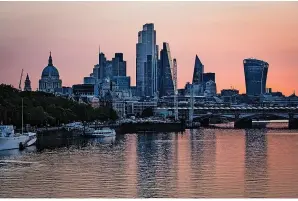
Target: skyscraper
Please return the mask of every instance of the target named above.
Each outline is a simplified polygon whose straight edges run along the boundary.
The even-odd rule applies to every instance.
[[[251,96],[258,95],[265,93],[267,76],[269,64],[267,62],[260,60],[252,58],[247,58],[249,59],[244,59],[243,63],[244,65],[245,80],[246,88],[246,94]]]
[[[24,91],[31,91],[32,90],[31,87],[31,82],[29,78],[28,74],[27,74],[24,87]]]
[[[192,84],[199,85],[197,84],[202,84],[203,80],[204,66],[201,62],[197,55],[196,54],[194,69],[193,77],[193,81]]]
[[[156,44],[156,32],[154,29],[154,24],[152,23],[147,24],[143,25],[143,30],[138,32],[138,42],[136,45],[136,82],[137,92],[139,96],[155,96],[157,91],[157,67],[158,53],[157,55],[158,47]]]
[[[171,56],[169,45],[169,44],[164,42],[163,44],[163,48],[160,52],[160,57],[158,69],[158,87],[159,95],[160,97],[164,96],[173,95],[174,93],[173,73],[173,62]]]
[[[115,56],[112,60],[112,70],[113,76],[126,76],[126,61],[123,60],[123,53],[115,53]]]

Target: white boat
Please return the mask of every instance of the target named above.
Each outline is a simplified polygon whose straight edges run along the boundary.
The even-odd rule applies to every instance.
[[[37,139],[36,134],[36,133],[31,132],[23,133],[23,98],[22,100],[22,133],[20,134],[14,132],[14,128],[13,125],[0,125],[0,150],[20,149],[22,149],[24,148],[35,144]]]
[[[114,129],[107,128],[97,129],[88,128],[87,130],[86,128],[84,135],[90,137],[111,137],[116,135],[116,133]]]
[[[26,142],[29,141],[30,137],[27,135],[23,135],[14,133],[14,129],[12,125],[0,125],[0,150],[6,150],[15,149],[19,149],[21,145],[22,146],[26,146]],[[36,134],[35,136],[35,142],[36,140]]]

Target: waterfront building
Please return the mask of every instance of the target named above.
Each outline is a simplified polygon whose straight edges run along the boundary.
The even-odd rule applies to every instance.
[[[31,82],[29,78],[29,75],[27,74],[24,87],[24,91],[32,91],[31,84]]]
[[[163,44],[163,48],[160,52],[160,59],[158,63],[158,89],[159,95],[160,97],[165,96],[173,95],[174,93],[173,71],[173,62],[171,56],[169,45],[169,44],[164,42]]]
[[[264,93],[265,93],[267,76],[269,64],[267,62],[260,60],[252,58],[247,58],[249,59],[244,59],[243,63],[244,65],[245,82],[246,86],[246,94],[249,96],[258,96]]]
[[[53,64],[52,56],[51,55],[51,51],[50,54],[48,61],[48,65],[43,69],[42,73],[41,78],[39,81],[39,91],[54,93],[54,90],[57,88],[61,88],[62,84],[62,80],[60,78],[59,73],[57,69]]]
[[[212,97],[212,96],[216,96],[217,91],[216,84],[214,81],[210,80],[206,82],[205,90],[204,92],[205,96]]]
[[[193,79],[192,83],[193,85],[197,85],[202,84],[203,80],[204,66],[197,55],[196,54],[194,69],[193,75]]]
[[[126,115],[132,115],[137,116],[141,115],[144,109],[148,108],[152,108],[154,112],[155,108],[156,110],[157,105],[157,101],[150,100],[144,101],[146,100],[133,100],[129,101],[130,100],[126,101]]]
[[[144,25],[143,26],[143,30],[138,32],[138,42],[136,45],[136,82],[137,92],[139,96],[155,96],[157,92],[157,71],[158,51],[158,47],[156,44],[156,32],[154,29],[154,23],[149,23]]]

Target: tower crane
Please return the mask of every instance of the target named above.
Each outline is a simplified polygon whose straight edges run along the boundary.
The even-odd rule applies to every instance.
[[[22,69],[19,83],[19,90],[22,91],[21,85],[23,74],[23,69]]]

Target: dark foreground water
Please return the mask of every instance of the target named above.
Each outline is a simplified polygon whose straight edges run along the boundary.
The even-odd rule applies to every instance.
[[[201,129],[199,130],[188,130],[184,133],[142,134],[128,134],[102,140],[93,140],[66,138],[62,139],[48,138],[41,139],[39,145],[23,152],[15,151],[0,151],[0,197],[100,197],[111,198],[120,197],[124,198],[145,197],[177,197],[181,198],[218,197],[228,198],[233,197],[298,197],[298,131],[280,130],[244,130],[222,129]]]

